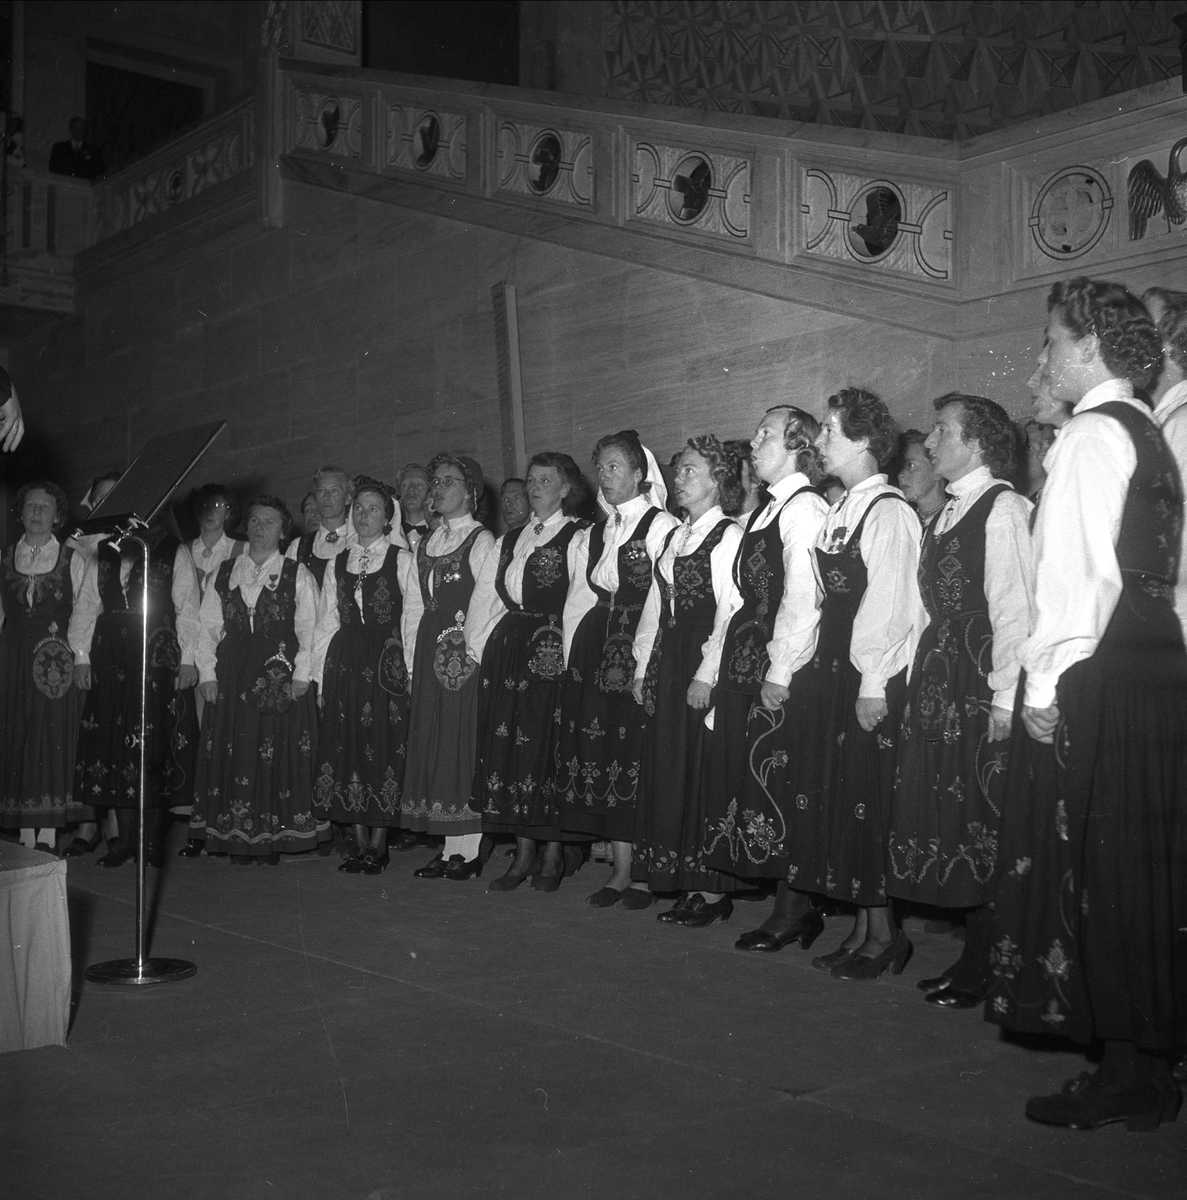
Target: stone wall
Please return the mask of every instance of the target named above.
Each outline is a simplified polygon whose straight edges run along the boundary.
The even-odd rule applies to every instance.
[[[285,228],[267,233],[245,226],[81,295],[78,315],[51,333],[13,347],[8,362],[32,408],[35,445],[75,499],[93,473],[122,465],[149,437],[217,417],[230,425],[198,473],[249,490],[268,489],[299,503],[312,469],[326,460],[392,480],[400,464],[446,449],[475,454],[497,485],[503,462],[491,286],[504,279],[517,287],[527,448],[568,450],[584,465],[599,435],[634,425],[662,458],[693,434],[747,435],[765,406],[786,401],[818,411],[829,391],[850,382],[882,392],[905,424],[926,420],[927,401],[957,382],[952,343],[632,264],[298,184],[285,184]],[[1025,401],[1026,364],[1006,397],[1016,408]]]

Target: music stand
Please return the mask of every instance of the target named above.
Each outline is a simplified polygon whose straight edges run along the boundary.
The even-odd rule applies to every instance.
[[[135,957],[101,962],[85,969],[85,978],[93,982],[127,985],[145,985],[177,981],[196,974],[197,964],[181,959],[145,957],[146,825],[146,760],[148,628],[149,622],[149,547],[145,535],[152,522],[163,512],[176,490],[226,426],[224,420],[162,435],[148,443],[88,518],[76,527],[74,535],[109,532],[114,547],[128,541],[140,547],[143,567],[141,629],[140,712],[139,728],[128,736],[128,744],[139,747],[138,822],[136,866]]]

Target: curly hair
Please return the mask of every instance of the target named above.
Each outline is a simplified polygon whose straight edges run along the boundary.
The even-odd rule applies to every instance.
[[[246,508],[246,512],[249,519],[253,510],[260,507],[270,508],[276,511],[281,517],[281,542],[291,533],[293,518],[285,502],[277,496],[265,494],[253,496]]]
[[[860,388],[852,387],[842,389],[828,398],[828,409],[838,412],[841,432],[850,441],[867,440],[869,452],[881,470],[892,462],[898,447],[897,427],[884,402],[873,392]]]
[[[794,405],[780,404],[767,409],[764,416],[774,412],[783,412],[786,416],[784,435],[784,448],[796,454],[796,468],[808,477],[811,483],[816,484],[825,472],[816,443],[820,433],[820,424],[814,417]]]
[[[47,493],[55,503],[55,515],[52,526],[53,532],[59,530],[69,518],[69,502],[63,489],[53,481],[39,480],[27,483],[18,490],[15,499],[15,510],[18,520],[23,524],[22,515],[25,502],[29,494],[35,490],[41,490]]]
[[[564,515],[574,515],[580,511],[587,497],[588,491],[585,479],[576,461],[569,455],[562,452],[550,451],[542,451],[533,455],[527,464],[527,473],[534,466],[554,469],[562,482],[569,485],[568,494],[562,498],[561,506]]]
[[[739,512],[745,497],[741,477],[741,458],[713,434],[706,434],[688,439],[686,446],[702,457],[708,464],[711,476],[718,489],[718,503],[727,514]]]
[[[1019,433],[1016,425],[1000,405],[984,397],[956,392],[949,392],[937,398],[932,405],[937,413],[950,405],[961,406],[960,421],[965,444],[975,441],[979,444],[984,465],[988,467],[995,478],[1009,480],[1018,469],[1020,454]]]
[[[226,513],[223,524],[224,532],[233,529],[239,520],[240,514],[239,504],[233,493],[227,488],[219,483],[212,482],[202,486],[193,493],[190,500],[190,506],[193,516],[199,520],[210,503],[217,498],[222,498],[226,506]]]
[[[1156,322],[1156,326],[1168,357],[1183,374],[1187,376],[1187,293],[1154,286],[1143,293],[1142,300],[1152,313],[1155,301],[1162,306]]]
[[[360,474],[351,481],[352,489],[352,502],[356,501],[363,492],[369,492],[379,495],[383,501],[388,533],[395,513],[395,501],[391,487],[372,477]]]
[[[1077,340],[1090,335],[1097,338],[1101,361],[1116,377],[1128,380],[1136,390],[1146,392],[1156,383],[1163,361],[1162,339],[1147,309],[1137,297],[1121,284],[1081,276],[1054,284],[1048,296],[1048,309]]]

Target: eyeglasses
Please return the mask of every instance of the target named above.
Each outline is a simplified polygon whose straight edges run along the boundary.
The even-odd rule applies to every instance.
[[[462,478],[451,476],[439,476],[434,478],[433,485],[442,489],[446,489],[457,484],[461,484],[465,482]]]

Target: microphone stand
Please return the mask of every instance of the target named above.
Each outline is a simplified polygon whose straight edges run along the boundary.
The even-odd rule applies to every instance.
[[[196,964],[182,959],[146,957],[145,907],[147,852],[147,679],[149,612],[149,547],[146,537],[148,527],[141,519],[132,517],[117,530],[110,543],[117,550],[125,541],[139,547],[142,564],[141,607],[141,657],[139,679],[139,723],[137,731],[127,734],[127,744],[138,750],[138,822],[136,866],[135,957],[105,961],[85,968],[85,978],[91,982],[135,986],[174,982],[193,976],[197,970]]]

